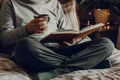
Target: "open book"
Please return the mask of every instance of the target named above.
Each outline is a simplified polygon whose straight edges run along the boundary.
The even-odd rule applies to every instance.
[[[88,26],[86,27],[81,29],[80,31],[70,30],[66,30],[54,32],[50,34],[41,40],[41,42],[57,42],[70,41],[74,39],[77,39],[85,37],[90,34],[100,29],[100,27],[103,27],[105,25],[103,23],[99,23],[94,25]]]

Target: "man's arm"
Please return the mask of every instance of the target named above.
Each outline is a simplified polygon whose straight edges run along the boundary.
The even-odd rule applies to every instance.
[[[15,25],[15,21],[14,23],[15,19],[14,16],[15,12],[14,14],[14,9],[11,2],[9,1],[11,0],[5,0],[3,3],[2,8],[1,6],[0,19],[0,35],[1,43],[3,46],[7,46],[15,44],[17,41],[23,37],[28,36],[27,31],[26,33],[26,29],[23,25],[23,27],[15,28],[16,26]]]

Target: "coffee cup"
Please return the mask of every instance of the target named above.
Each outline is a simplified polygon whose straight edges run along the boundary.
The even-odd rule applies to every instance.
[[[45,18],[43,19],[47,22],[49,22],[50,18],[48,14],[38,14],[40,15],[35,15],[34,18]]]

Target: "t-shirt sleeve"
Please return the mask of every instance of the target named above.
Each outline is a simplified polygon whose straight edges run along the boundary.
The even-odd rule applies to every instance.
[[[15,14],[14,16],[15,12],[14,14],[14,8],[11,1],[9,0],[5,0],[2,5],[0,12],[0,39],[1,43],[3,46],[7,46],[15,44],[17,41],[26,36],[28,36],[28,33],[26,31],[25,26],[20,27],[16,28],[15,23],[15,16],[14,18]]]

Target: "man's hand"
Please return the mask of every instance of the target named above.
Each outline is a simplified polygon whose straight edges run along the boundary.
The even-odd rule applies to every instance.
[[[73,40],[69,42],[63,41],[64,44],[68,46],[72,46],[72,45],[76,44],[76,40],[74,38]]]
[[[47,22],[43,19],[45,18],[36,18],[32,20],[26,25],[26,31],[31,34],[34,33],[43,33],[45,31]]]

